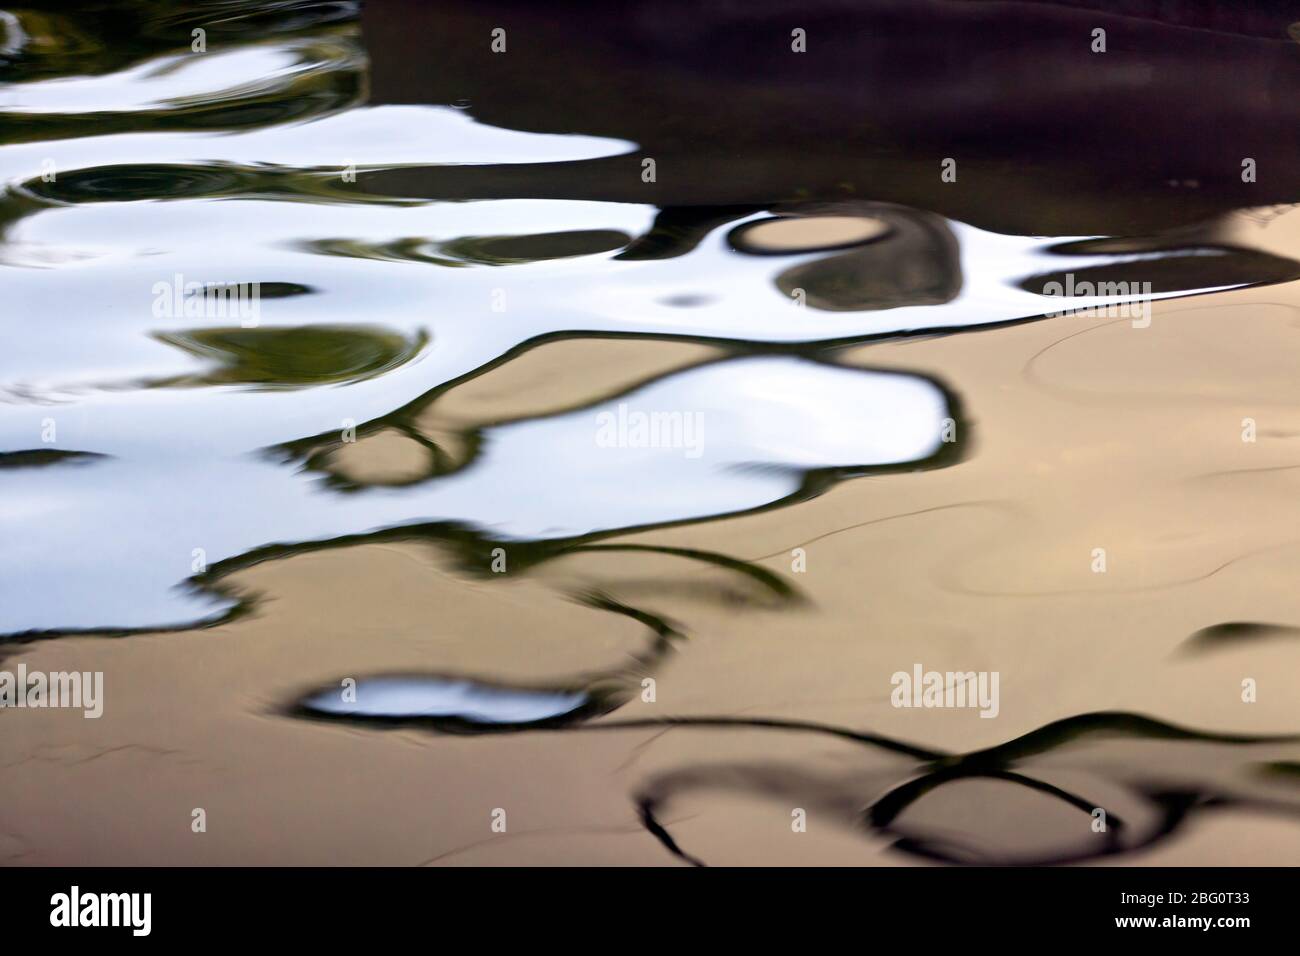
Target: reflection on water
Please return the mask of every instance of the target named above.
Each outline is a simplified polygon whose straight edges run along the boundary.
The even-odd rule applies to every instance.
[[[698,14],[698,47],[624,12],[595,13],[593,42],[572,50],[538,14],[506,3],[513,45],[503,57],[488,48],[494,15],[406,3],[249,3],[204,12],[176,3],[15,10],[0,18],[0,257],[10,334],[0,358],[0,634],[8,654],[93,655],[143,697],[151,679],[214,699],[223,720],[266,719],[332,747],[334,724],[416,730],[423,760],[451,759],[429,732],[540,731],[579,763],[594,734],[615,741],[630,780],[603,785],[651,839],[646,860],[728,861],[737,845],[721,818],[748,802],[802,808],[842,834],[811,857],[829,863],[866,832],[906,855],[949,862],[1061,862],[1158,846],[1208,808],[1230,805],[1296,825],[1294,707],[1239,714],[1242,681],[1294,662],[1300,613],[1285,601],[1262,607],[1216,587],[1218,570],[1261,556],[1288,574],[1295,436],[1291,366],[1300,246],[1291,95],[1225,100],[1205,68],[1272,92],[1300,71],[1284,22],[1260,13],[1202,24],[1128,17],[1119,33],[1142,57],[1103,75],[1056,37],[1101,15],[1050,3],[1011,12],[977,4],[811,8],[826,54],[791,59],[784,20],[761,12]],[[942,655],[946,670],[1000,670],[1007,698],[995,729],[890,711],[889,673]],[[267,677],[238,645],[241,628],[276,637],[337,629],[337,659],[281,652]],[[971,28],[994,24],[1006,47],[980,89],[943,66]],[[1091,648],[1156,687],[1200,666],[1188,688],[1120,702],[1109,669],[1086,664]],[[9,744],[18,760],[45,748],[100,746],[80,727]],[[124,746],[144,746],[153,729],[108,705],[103,731]],[[1173,583],[1195,588],[1180,615],[1129,603]],[[1191,75],[1230,149],[1224,154],[1182,92]],[[197,662],[211,654],[239,672],[242,692],[225,694]],[[351,630],[309,608],[348,593]],[[446,850],[474,840],[449,809],[441,826]],[[1129,628],[1182,628],[1136,654]],[[375,549],[436,562],[380,572]],[[1230,494],[1209,479],[1253,472],[1260,483]],[[174,748],[201,754],[212,742],[197,725]],[[717,829],[675,825],[678,807],[694,808]],[[1104,543],[1116,565],[1109,578],[1089,566]],[[553,861],[584,861],[587,850],[555,843]],[[155,642],[192,641],[194,665]],[[471,626],[480,600],[510,612]],[[417,615],[422,589],[439,588],[439,607]],[[79,636],[128,635],[110,651]],[[377,773],[385,745],[361,734]],[[477,760],[512,762],[485,739]],[[552,601],[584,610],[576,631]],[[1208,685],[1222,702],[1186,710]],[[468,781],[448,807],[479,799]],[[738,839],[781,853],[761,832]],[[546,660],[539,634],[565,650]],[[1262,170],[1248,185],[1241,154]]]
[[[116,451],[98,467],[89,487],[80,469],[52,473],[40,483],[49,511],[12,516],[13,532],[37,525],[48,550],[5,555],[4,572],[33,598],[11,612],[11,631],[119,630],[173,627],[204,618],[209,599],[181,588],[195,545],[213,565],[272,544],[291,550],[384,528],[413,530],[412,526],[453,526],[488,542],[549,542],[756,509],[797,499],[866,469],[938,463],[949,406],[942,389],[920,377],[870,372],[785,356],[752,356],[705,364],[571,411],[465,429],[459,446],[475,449],[468,461],[425,482],[417,471],[401,488],[374,488],[342,496],[290,459],[259,453],[219,457],[201,447],[168,458],[166,474],[137,452]],[[260,388],[353,380],[352,332],[301,328],[292,333],[281,330],[199,330],[204,354],[241,347],[239,361],[185,381],[189,384],[245,383]],[[72,550],[86,563],[74,590],[57,568]],[[659,435],[651,431],[650,413],[667,416]],[[353,455],[368,455],[369,435],[356,440]],[[184,485],[184,494],[164,493],[159,483]],[[331,439],[340,449],[354,443],[351,434]],[[311,346],[306,359],[294,347]],[[479,570],[489,564],[483,548]]]
[[[377,675],[359,680],[343,678],[337,686],[311,692],[290,712],[299,716],[324,719],[341,718],[373,726],[414,724],[425,728],[462,733],[550,728],[575,724],[620,708],[645,685],[644,676],[655,669],[680,635],[669,623],[597,595],[587,595],[583,602],[599,610],[622,614],[650,628],[652,639],[647,650],[633,659],[632,665],[615,671],[592,674],[563,686],[541,687],[504,686],[487,681],[427,674]]]
[[[280,388],[351,382],[382,374],[419,352],[423,342],[408,343],[402,336],[374,329],[321,326],[299,326],[282,328],[208,328],[186,333],[158,333],[158,339],[213,362],[217,368],[201,377],[167,384],[248,384]]]
[[[411,676],[381,677],[370,678],[357,687],[355,700],[347,700],[334,690],[317,694],[303,704],[307,710],[324,714],[341,714],[371,717],[395,717],[437,719],[458,719],[467,723],[485,725],[528,725],[571,715],[590,700],[582,691],[531,691],[471,683],[467,681]]]

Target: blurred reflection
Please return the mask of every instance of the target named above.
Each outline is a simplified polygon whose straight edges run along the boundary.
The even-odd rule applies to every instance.
[[[704,863],[675,841],[657,818],[689,805],[692,794],[713,791],[747,792],[779,803],[798,803],[850,833],[862,827],[893,838],[893,849],[938,862],[983,865],[1037,865],[1076,862],[1130,852],[1163,840],[1188,824],[1197,814],[1224,807],[1246,808],[1295,819],[1300,817],[1300,793],[1280,788],[1259,770],[1265,762],[1298,753],[1300,736],[1228,735],[1191,731],[1135,714],[1089,713],[1057,721],[993,748],[959,755],[925,754],[923,763],[891,770],[869,765],[831,777],[816,768],[780,764],[701,764],[658,775],[644,785],[639,799],[643,818],[669,850],[696,864]],[[862,744],[890,751],[908,750],[901,742],[873,740],[864,734]],[[753,721],[753,728],[799,730],[782,722]],[[836,728],[807,727],[806,733],[850,733]],[[717,725],[708,718],[683,722],[702,729]]]
[[[446,573],[494,594],[499,555],[558,594],[648,631],[649,647],[624,663],[549,681],[497,678],[495,668],[359,669],[352,700],[332,685],[302,689],[276,718],[310,718],[318,742],[329,723],[456,732],[686,728],[709,746],[639,776],[631,795],[648,830],[681,859],[712,862],[663,813],[717,793],[812,803],[849,836],[877,833],[914,858],[957,863],[1067,862],[1151,846],[1217,805],[1296,816],[1294,739],[1194,732],[1133,714],[1020,711],[1033,732],[986,750],[952,754],[816,720],[742,714],[633,716],[627,706],[678,647],[681,669],[718,667],[717,712],[748,673],[858,667],[857,643],[835,644],[811,665],[687,648],[703,608],[797,611],[806,635],[864,613],[850,560],[832,572],[845,605],[822,609],[779,571],[739,556],[890,520],[987,503],[1051,538],[1062,514],[1094,536],[1120,537],[1118,495],[1089,513],[1067,486],[1072,470],[1168,439],[1170,471],[1113,478],[1182,507],[1160,547],[1186,542],[1206,514],[1180,497],[1184,480],[1288,471],[1295,462],[1240,463],[1237,421],[1287,440],[1286,335],[1233,313],[1204,323],[1243,329],[1235,340],[1130,338],[1112,350],[1086,351],[1089,311],[1204,295],[1200,308],[1226,308],[1273,284],[1283,313],[1300,266],[1293,211],[1300,197],[1299,62],[1287,10],[1125,2],[1106,12],[1069,3],[820,2],[800,7],[817,56],[790,55],[786,10],[639,2],[591,8],[580,43],[554,12],[519,2],[470,8],[409,0],[128,2],[0,12],[0,253],[10,334],[0,355],[0,640],[17,641],[229,625],[277,596],[241,590],[235,574],[295,556],[415,541],[446,559]],[[901,593],[871,593],[872,612],[943,590],[998,626],[958,635],[976,649],[994,648],[1018,598],[1053,601],[1080,588],[1047,589],[1033,553],[1003,527],[949,577],[918,558],[953,548],[955,522],[884,541]],[[1262,643],[1286,647],[1296,627],[1212,591],[1218,567],[1177,580],[1210,608],[1177,656],[1197,660]],[[732,749],[752,730],[854,747],[843,765],[808,751],[743,760]],[[619,593],[557,585],[545,573],[582,558],[622,574]],[[1192,450],[1210,443],[1221,420],[1233,447],[1213,475],[1189,474]],[[741,520],[784,514],[751,553],[719,544]],[[1099,23],[1123,38],[1125,53],[1100,69],[1083,39]],[[1045,440],[1109,403],[1111,416],[1075,449]],[[1232,526],[1237,556],[1279,550],[1260,521]],[[1161,429],[1128,423],[1173,402],[1210,410]],[[925,633],[909,618],[869,636],[907,652]],[[485,41],[502,16],[525,42],[496,58]],[[1258,509],[1283,530],[1294,488],[1282,484]],[[392,639],[385,607],[375,606],[355,644]],[[981,348],[917,353],[900,348],[958,334]],[[1131,614],[1096,587],[1098,631]],[[988,338],[1033,323],[1042,340]],[[1003,458],[993,478],[975,424]],[[845,353],[886,339],[881,362]],[[650,556],[678,570],[635,575]],[[1026,412],[1065,390],[1074,403]],[[968,409],[965,384],[992,380]],[[1055,375],[1030,366],[1066,355]],[[1156,382],[1134,402],[1130,381]],[[1051,604],[1061,621],[1086,612]]]

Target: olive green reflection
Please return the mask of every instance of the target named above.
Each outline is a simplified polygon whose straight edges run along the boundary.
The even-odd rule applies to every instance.
[[[407,362],[421,350],[429,338],[423,331],[413,339],[378,326],[298,326],[262,328],[223,327],[171,333],[155,333],[157,339],[217,365],[210,372],[152,383],[165,386],[243,384],[267,388],[295,388],[364,380]]]
[[[540,234],[473,237],[463,237],[443,243],[439,247],[440,252],[455,260],[483,265],[508,265],[605,253],[621,249],[631,242],[631,236],[616,230],[575,230]]]
[[[1181,254],[1168,253],[1162,259],[1138,258],[1131,261],[1040,274],[1028,277],[1019,283],[1020,289],[1039,294],[1048,294],[1047,287],[1054,284],[1063,290],[1072,290],[1075,295],[1113,295],[1166,293],[1234,285],[1280,283],[1300,277],[1300,264],[1292,259],[1250,250],[1201,247],[1188,249]],[[1089,253],[1100,249],[1108,251],[1119,243],[1090,243],[1086,241],[1060,245],[1056,251]]]

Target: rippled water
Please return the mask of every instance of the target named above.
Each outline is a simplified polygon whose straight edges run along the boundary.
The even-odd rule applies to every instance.
[[[1012,13],[981,4],[810,8],[812,51],[793,55],[780,11],[695,14],[687,37],[641,7],[599,14],[581,39],[523,6],[469,12],[413,3],[216,3],[23,8],[0,17],[0,253],[7,333],[0,359],[0,632],[10,664],[105,672],[109,698],[101,722],[11,715],[4,756],[31,769],[6,809],[2,853],[16,861],[559,862],[1047,862],[1173,851],[1178,862],[1273,861],[1261,847],[1299,848],[1294,503],[1296,287],[1300,266],[1294,127],[1300,53],[1279,12],[1199,22],[1112,18],[1052,5]],[[72,819],[105,787],[88,827],[224,804],[248,822],[218,847],[91,840]],[[890,707],[891,674],[914,665],[1003,675],[999,717]],[[356,772],[310,822],[292,826],[295,794],[342,761]],[[944,57],[973,29],[998,29],[1000,58],[966,75]],[[532,838],[474,851],[499,806]],[[1196,104],[1185,90],[1205,70],[1257,95],[1240,102],[1208,83]],[[1230,851],[1195,837],[1213,808],[1228,815]],[[1120,53],[1094,58],[1086,40],[1094,18],[1109,22]],[[321,856],[320,832],[346,827],[338,858]],[[50,825],[14,821],[60,794]],[[791,848],[793,809],[814,822]],[[458,743],[437,734],[519,731]]]

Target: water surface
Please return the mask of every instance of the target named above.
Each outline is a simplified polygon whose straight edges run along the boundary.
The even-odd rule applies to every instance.
[[[1293,136],[1300,54],[1281,6],[1203,20],[1194,9],[1118,16],[1057,5],[895,3],[703,13],[666,4],[597,12],[579,34],[523,4],[468,10],[388,2],[81,5],[13,9],[0,20],[0,256],[7,334],[0,362],[0,650],[8,668],[103,670],[108,694],[102,720],[56,711],[6,714],[0,856],[13,863],[1153,863],[1284,863],[1300,852],[1295,501],[1300,165]],[[891,674],[924,668],[1000,673],[999,715],[892,707]],[[188,840],[193,806],[226,819],[220,839]],[[1107,26],[1113,53],[1088,52],[1093,25]],[[790,51],[791,26],[809,30],[809,53]]]

